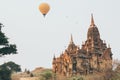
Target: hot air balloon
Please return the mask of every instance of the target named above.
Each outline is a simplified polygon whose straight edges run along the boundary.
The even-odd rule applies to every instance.
[[[46,3],[42,3],[39,5],[39,8],[40,12],[43,14],[44,18],[50,9],[50,6]]]

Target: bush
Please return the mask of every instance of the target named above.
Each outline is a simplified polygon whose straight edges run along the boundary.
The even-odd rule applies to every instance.
[[[77,77],[72,77],[68,80],[84,80],[83,77],[75,76]]]
[[[50,71],[45,71],[40,75],[42,76],[41,80],[48,80],[52,78],[52,72]]]

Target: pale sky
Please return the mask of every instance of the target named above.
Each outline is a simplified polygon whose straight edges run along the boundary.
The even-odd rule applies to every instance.
[[[113,54],[114,59],[118,58],[119,60],[120,56],[120,47],[119,43],[120,39],[119,34],[120,36],[120,0],[0,0],[0,22],[4,24],[5,27],[2,28],[2,30],[9,39],[10,43],[13,44],[17,44],[18,54],[14,55],[5,56],[0,58],[0,64],[5,63],[3,62],[13,61],[18,64],[21,65],[22,69],[26,68],[32,70],[36,68],[37,67],[42,67],[51,68],[52,66],[52,61],[53,55],[59,56],[61,52],[65,50],[69,43],[71,34],[73,35],[73,39],[75,44],[80,46],[81,48],[82,41],[85,41],[87,36],[87,31],[89,27],[90,23],[91,13],[93,13],[95,23],[99,30],[101,37],[102,40],[106,40],[106,44],[110,44]],[[38,8],[39,4],[43,2],[47,2],[50,6],[50,10],[45,18],[43,16],[40,12]]]

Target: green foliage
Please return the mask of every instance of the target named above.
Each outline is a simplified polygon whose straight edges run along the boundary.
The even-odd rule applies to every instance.
[[[11,80],[11,70],[9,70],[9,68],[4,66],[0,66],[0,80]]]
[[[13,72],[20,72],[21,70],[20,65],[13,63],[15,62],[10,61],[10,62],[5,63],[2,65],[0,66],[9,67],[9,71],[10,70]]]
[[[15,44],[13,45],[14,44],[9,44],[9,43],[8,39],[5,35],[1,30],[1,29],[3,26],[4,25],[0,23],[0,57],[1,57],[5,55],[12,54],[16,54],[17,52],[16,45]],[[16,72],[21,71],[21,70],[20,66],[16,64],[13,62],[10,62],[6,63],[2,64],[4,65],[0,65],[0,80],[11,80],[11,74],[14,70]]]
[[[8,44],[8,39],[4,34],[4,32],[3,34],[0,30],[0,45],[4,45]]]
[[[14,63],[15,62],[7,62],[9,63],[5,63],[1,65],[0,66],[0,80],[11,80],[11,75],[13,71],[17,72],[21,71],[21,69],[19,65]]]
[[[72,77],[68,80],[84,80],[83,77],[77,76],[73,77]]]
[[[17,54],[16,44],[15,46],[15,44],[9,44],[8,38],[5,36],[5,34],[1,31],[2,25],[0,22],[0,57],[4,55],[13,54]]]
[[[46,71],[45,71],[41,74],[42,78],[39,80],[48,80],[52,78],[52,72],[48,70]]]
[[[11,54],[16,54],[17,48],[16,50],[16,45],[8,45],[0,49],[0,54],[5,55],[10,54],[13,53]]]

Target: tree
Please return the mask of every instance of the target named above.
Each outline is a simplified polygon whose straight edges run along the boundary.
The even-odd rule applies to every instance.
[[[11,80],[11,75],[13,71],[17,72],[21,71],[21,69],[19,65],[14,63],[15,62],[11,62],[10,60],[10,62],[2,64],[1,66],[0,64],[0,80]]]
[[[10,72],[20,72],[21,70],[21,69],[20,65],[17,64],[11,61],[10,62],[4,63],[2,66],[10,68],[8,69],[12,71]]]
[[[8,39],[5,35],[1,30],[1,29],[3,26],[2,22],[1,24],[0,22],[0,57],[4,56],[4,55],[17,54],[17,53],[16,45],[14,44],[9,44],[9,43]]]
[[[0,66],[0,80],[11,80],[11,72],[8,68],[4,66]]]
[[[33,73],[30,73],[30,77],[34,77]]]
[[[1,24],[0,22],[0,57],[5,56],[3,55],[17,54],[17,52],[16,45],[14,44],[9,44],[9,43],[8,39],[5,35],[1,30],[1,29],[3,26],[2,22]],[[0,80],[11,80],[11,76],[12,70],[16,70],[17,69],[13,69],[10,65],[8,67],[8,64],[4,64],[0,66]],[[18,67],[17,64],[16,66]],[[18,69],[17,71],[19,71]],[[15,65],[14,66],[15,68]]]

